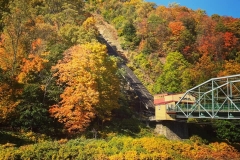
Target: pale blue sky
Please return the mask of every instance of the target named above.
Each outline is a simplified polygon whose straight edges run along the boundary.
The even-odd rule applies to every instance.
[[[161,5],[168,6],[168,4],[175,2],[181,5],[181,6],[185,6],[194,10],[199,9],[205,10],[208,15],[210,16],[213,14],[217,14],[223,16],[231,16],[235,18],[240,18],[240,0],[145,0],[148,2],[154,2],[158,5]]]

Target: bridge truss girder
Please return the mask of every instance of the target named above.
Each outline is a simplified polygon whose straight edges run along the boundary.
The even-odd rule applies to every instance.
[[[213,78],[187,91],[180,99],[176,104],[176,118],[201,118],[224,119],[240,119],[240,74],[237,75],[227,76],[223,77]]]

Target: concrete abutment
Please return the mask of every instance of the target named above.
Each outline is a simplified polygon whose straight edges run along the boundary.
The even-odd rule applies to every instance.
[[[167,136],[165,137],[171,140],[178,140],[187,139],[189,138],[188,131],[188,126],[186,122],[172,121],[160,121],[156,123],[156,126],[155,131],[157,134]]]

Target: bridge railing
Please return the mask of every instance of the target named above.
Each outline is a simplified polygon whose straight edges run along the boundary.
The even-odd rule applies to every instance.
[[[217,104],[213,105],[209,103],[210,104],[205,104],[203,105],[204,109],[199,105],[189,104],[191,105],[182,104],[178,104],[178,107],[171,108],[169,107],[168,106],[167,111],[173,111],[178,112],[185,111],[183,112],[195,110],[198,111],[203,111],[207,110],[208,111],[212,111],[212,109],[217,110],[219,110],[219,112],[225,112],[229,111],[234,112],[239,112],[239,111],[234,105],[230,105],[230,106],[227,104],[223,105],[221,104]],[[240,103],[235,103],[235,104],[239,109],[240,107]],[[179,109],[180,107],[181,109],[181,110]]]

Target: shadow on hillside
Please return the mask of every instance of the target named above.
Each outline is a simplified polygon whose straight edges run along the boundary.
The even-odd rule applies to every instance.
[[[101,41],[101,43],[106,45],[107,47],[108,53],[109,55],[119,57],[126,62],[128,61],[124,54],[117,50],[117,47],[113,45],[112,46],[110,41],[109,43],[103,36],[99,36],[98,39],[100,43]]]
[[[0,131],[0,145],[6,145],[19,147],[20,146],[34,143],[34,142],[24,138],[15,134],[10,132]]]

